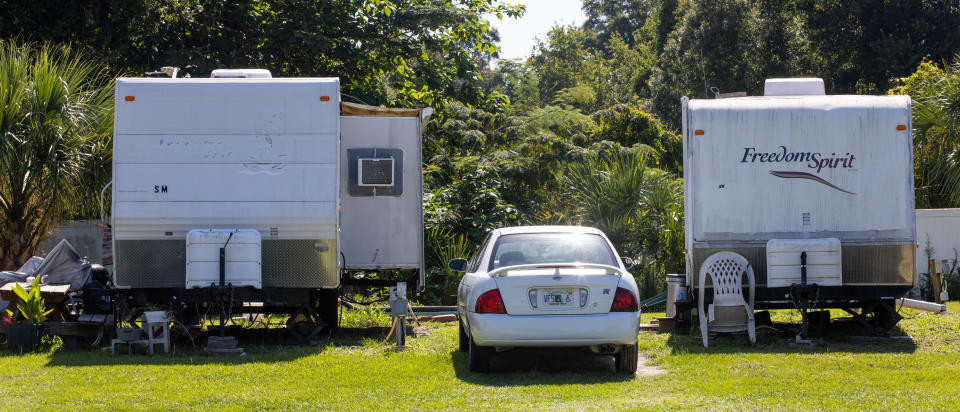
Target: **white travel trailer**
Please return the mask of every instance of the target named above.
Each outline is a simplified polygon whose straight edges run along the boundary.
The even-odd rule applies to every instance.
[[[340,102],[338,78],[271,78],[266,71],[217,71],[212,78],[121,78],[116,81],[112,208],[111,218],[115,257],[114,284],[144,302],[164,302],[177,295],[200,302],[213,301],[217,291],[229,287],[232,305],[248,301],[263,302],[262,310],[277,313],[310,313],[322,318],[327,325],[336,325],[337,289],[344,269],[417,271],[421,288],[423,284],[423,255],[420,123],[429,110],[396,110],[355,106]]]
[[[685,196],[687,284],[695,290],[702,262],[716,251],[732,251],[748,259],[756,276],[756,301],[759,308],[793,307],[790,286],[801,282],[801,252],[809,253],[807,282],[819,284],[817,307],[860,308],[877,315],[884,328],[897,322],[891,304],[913,286],[916,245],[911,132],[911,99],[907,96],[825,95],[821,79],[767,80],[764,96],[682,101]]]

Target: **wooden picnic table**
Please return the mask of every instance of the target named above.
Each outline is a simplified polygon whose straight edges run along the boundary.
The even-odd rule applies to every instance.
[[[48,320],[69,321],[77,320],[70,313],[66,306],[67,295],[70,289],[70,285],[40,285],[40,291],[41,297],[43,297],[47,307],[55,310],[48,316]],[[12,283],[4,284],[0,289],[0,298],[9,302],[8,309],[16,313],[20,302],[19,298],[12,289],[14,284],[19,284],[29,291],[32,285],[28,283]]]
[[[91,344],[95,345],[99,343],[104,332],[104,326],[113,324],[113,314],[83,314],[79,316],[71,315],[66,305],[68,294],[70,289],[70,285],[41,285],[40,290],[47,307],[54,309],[43,324],[45,333],[60,336],[67,348],[89,348]],[[9,302],[8,309],[15,311],[20,302],[19,298],[12,289],[14,283],[9,283],[0,287],[0,298]],[[33,285],[25,283],[20,283],[26,290]],[[0,322],[0,333],[4,333],[4,325]]]

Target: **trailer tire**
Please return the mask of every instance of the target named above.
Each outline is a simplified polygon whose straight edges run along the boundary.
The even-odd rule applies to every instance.
[[[316,314],[323,322],[327,330],[337,330],[339,326],[339,319],[338,315],[339,303],[339,289],[321,289],[316,292]]]
[[[616,372],[623,373],[635,374],[638,366],[638,346],[634,344],[632,345],[622,345],[619,353],[615,354],[615,362]]]
[[[479,346],[475,344],[473,338],[469,339],[468,362],[469,370],[474,372],[485,373],[489,372],[490,366],[490,359],[493,352],[493,347]]]
[[[459,333],[458,342],[458,349],[460,352],[464,352],[468,351],[470,346],[469,337],[466,333],[462,319],[458,319],[458,325],[459,325],[458,329]]]
[[[875,307],[873,310],[873,320],[875,326],[885,332],[893,328],[902,318],[897,312],[896,304],[894,300],[881,300]]]

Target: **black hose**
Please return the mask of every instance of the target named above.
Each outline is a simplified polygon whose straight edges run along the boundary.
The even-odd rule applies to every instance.
[[[345,296],[341,296],[342,299],[347,302],[358,305],[364,306],[368,306],[374,303],[378,303],[381,302],[389,300],[389,296],[365,302],[358,301],[348,298]]]

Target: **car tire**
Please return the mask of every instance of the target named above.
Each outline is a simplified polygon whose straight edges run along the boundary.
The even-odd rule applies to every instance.
[[[475,372],[485,373],[489,372],[490,366],[490,358],[493,351],[492,347],[477,346],[472,338],[469,341],[468,358],[469,370]]]
[[[636,374],[638,363],[638,348],[636,344],[632,345],[621,345],[620,352],[615,355],[615,364],[617,372],[623,373]]]
[[[459,328],[458,326],[459,333],[458,344],[458,350],[461,352],[467,352],[470,346],[469,337],[466,333],[462,319],[458,319]]]

